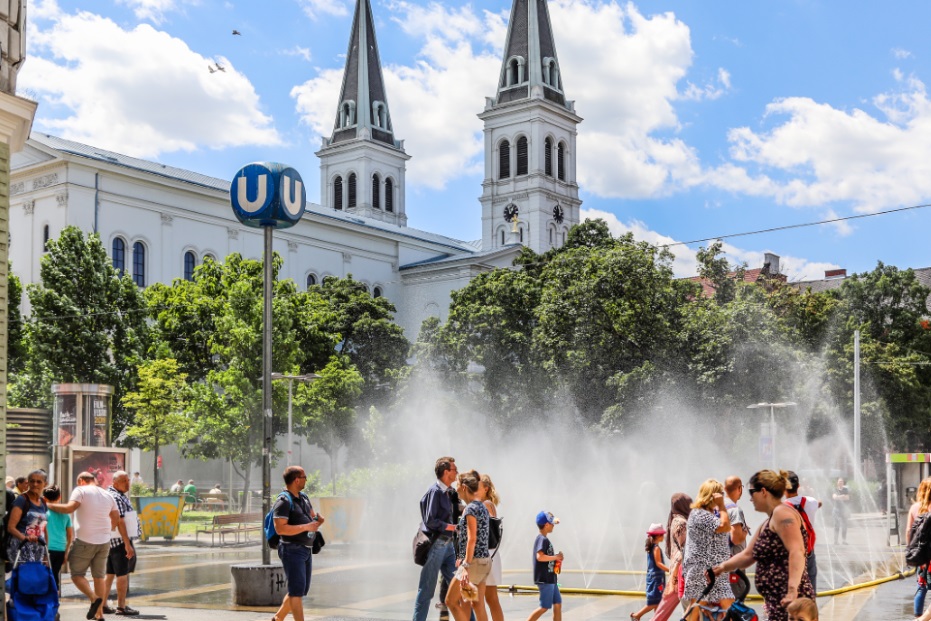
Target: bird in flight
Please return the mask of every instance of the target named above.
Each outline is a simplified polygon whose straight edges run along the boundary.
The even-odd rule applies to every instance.
[[[216,72],[219,71],[224,72],[226,71],[225,67],[221,66],[218,62],[213,65],[208,65],[208,69],[211,74]]]
[[[232,32],[232,35],[241,36],[241,32],[238,32],[240,31],[234,29]]]
[[[216,72],[216,71],[212,65],[208,65],[208,69],[211,74]]]
[[[224,72],[226,71],[225,67],[221,66],[219,63],[215,63],[216,67],[217,70],[220,71]]]

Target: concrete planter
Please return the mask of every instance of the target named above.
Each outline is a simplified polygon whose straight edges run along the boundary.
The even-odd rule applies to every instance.
[[[179,533],[182,511],[184,504],[184,498],[181,494],[155,497],[134,496],[131,500],[138,514],[142,532],[142,540],[146,541],[152,537],[163,537],[170,540],[176,537]]]
[[[328,543],[335,542],[348,542],[360,539],[361,526],[367,499],[359,497],[354,498],[348,497],[321,497],[312,500],[314,509],[324,516],[325,521],[320,530]]]

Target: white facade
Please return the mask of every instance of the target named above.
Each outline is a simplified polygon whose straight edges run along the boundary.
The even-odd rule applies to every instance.
[[[565,97],[545,0],[514,0],[497,97],[489,100],[480,117],[485,123],[485,177],[482,197],[483,239],[467,242],[407,227],[405,192],[407,155],[402,141],[394,135],[380,64],[370,0],[357,0],[340,99],[336,104],[333,132],[320,150],[321,204],[309,204],[303,219],[292,228],[275,232],[274,248],[285,259],[281,278],[291,278],[301,287],[320,283],[325,276],[352,277],[365,283],[373,295],[385,295],[399,309],[396,318],[410,340],[416,339],[422,321],[431,315],[446,321],[451,292],[461,288],[479,273],[498,267],[509,267],[523,243],[539,253],[563,244],[569,228],[580,221],[576,176],[576,126],[581,120]],[[47,239],[56,238],[67,224],[99,233],[110,254],[143,286],[185,277],[208,256],[221,260],[233,251],[260,260],[264,248],[261,231],[238,224],[229,203],[229,182],[47,135],[34,133],[23,151],[13,156],[11,168],[11,256],[14,270],[26,284],[39,282],[39,263]],[[508,157],[509,175],[501,175],[501,143],[506,140],[513,146]],[[516,216],[505,219],[504,208],[516,210]],[[520,156],[518,143],[526,147]]]

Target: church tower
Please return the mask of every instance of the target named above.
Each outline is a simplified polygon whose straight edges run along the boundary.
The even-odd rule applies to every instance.
[[[515,243],[522,243],[538,253],[564,244],[569,228],[579,222],[580,204],[576,174],[576,148],[577,126],[582,120],[575,112],[574,102],[566,99],[546,0],[513,0],[496,97],[487,97],[485,109],[478,117],[484,121],[485,171],[482,197],[483,249],[488,250]]]
[[[405,177],[406,161],[411,158],[405,153],[403,143],[394,136],[375,33],[370,0],[357,0],[341,89],[332,136],[323,139],[322,148],[315,154],[320,158],[321,180],[321,204],[330,208],[373,218],[402,226],[406,226],[405,197]]]

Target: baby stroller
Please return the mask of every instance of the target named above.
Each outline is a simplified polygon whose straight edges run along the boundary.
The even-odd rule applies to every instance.
[[[11,578],[6,581],[6,589],[10,596],[7,605],[7,620],[12,621],[55,621],[59,606],[57,585],[50,566],[48,550],[44,544],[45,561],[20,562],[21,551],[17,553],[13,566]]]
[[[700,610],[699,619],[703,621],[760,621],[755,611],[743,603],[743,597],[737,598],[733,604],[727,609],[722,608],[716,604],[708,605],[699,604],[713,589],[716,578],[712,569],[708,568],[706,572],[708,584],[697,600],[686,611],[681,621],[687,621],[692,611],[696,608]]]

